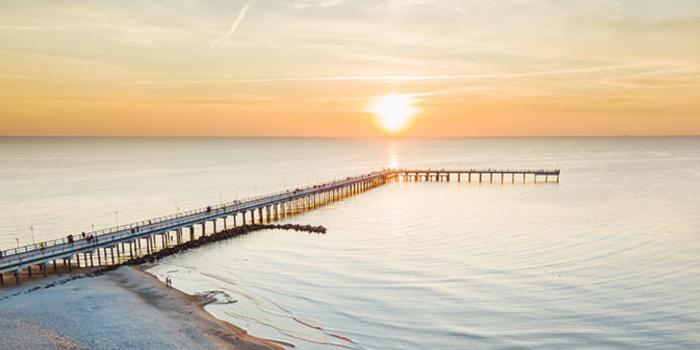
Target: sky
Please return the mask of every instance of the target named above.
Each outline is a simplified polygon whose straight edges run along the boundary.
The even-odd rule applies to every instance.
[[[54,1],[4,0],[0,4],[0,135],[103,136],[160,136],[421,137],[672,135],[700,135],[700,3],[696,0],[238,0],[221,1],[189,0]],[[399,101],[402,116],[376,114],[386,100]],[[402,118],[400,127],[386,128],[381,118]]]

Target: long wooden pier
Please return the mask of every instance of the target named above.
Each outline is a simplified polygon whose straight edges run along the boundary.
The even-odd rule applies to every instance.
[[[25,246],[0,252],[0,283],[4,283],[4,274],[11,273],[19,285],[21,272],[26,269],[28,276],[32,277],[32,266],[45,276],[50,265],[57,271],[59,263],[70,271],[73,266],[88,267],[114,264],[133,257],[143,250],[149,254],[158,248],[158,243],[163,247],[195,239],[197,234],[195,227],[200,227],[199,236],[207,235],[207,224],[211,223],[213,232],[217,232],[217,227],[224,230],[231,223],[235,226],[265,221],[270,222],[303,210],[309,210],[388,183],[398,181],[449,181],[455,179],[459,181],[482,181],[486,175],[492,183],[496,174],[502,184],[507,174],[514,183],[517,175],[524,183],[528,177],[534,182],[543,177],[547,183],[552,176],[559,182],[560,170],[443,170],[423,170],[389,169],[371,173],[279,192],[239,201],[235,201],[175,214],[146,220],[80,235]]]

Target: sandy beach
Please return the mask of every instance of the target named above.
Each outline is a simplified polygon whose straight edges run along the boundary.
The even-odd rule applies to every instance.
[[[137,267],[122,267],[99,276],[78,279],[49,288],[45,286],[65,279],[71,275],[62,275],[0,290],[0,298],[12,295],[0,301],[0,327],[2,331],[1,348],[6,350],[23,349],[218,349],[257,350],[284,349],[277,344],[251,336],[241,329],[217,319],[202,308],[209,303],[214,302],[212,298],[188,295],[167,286],[156,278]],[[25,292],[38,287],[34,292]]]

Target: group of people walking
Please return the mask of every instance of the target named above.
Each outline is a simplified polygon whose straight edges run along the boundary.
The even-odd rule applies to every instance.
[[[96,244],[100,241],[99,240],[97,236],[93,234],[87,234],[84,232],[82,232],[81,237],[82,239],[86,239],[87,243],[92,243]],[[75,237],[71,234],[70,233],[67,237],[67,242],[72,246],[73,246],[75,242]],[[42,244],[39,245],[43,245],[43,242]]]

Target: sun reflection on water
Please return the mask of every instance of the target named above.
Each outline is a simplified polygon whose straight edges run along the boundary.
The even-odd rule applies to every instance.
[[[388,151],[389,159],[389,161],[387,165],[386,163],[386,168],[391,169],[397,169],[399,166],[399,157],[398,142],[394,141],[390,143]]]

